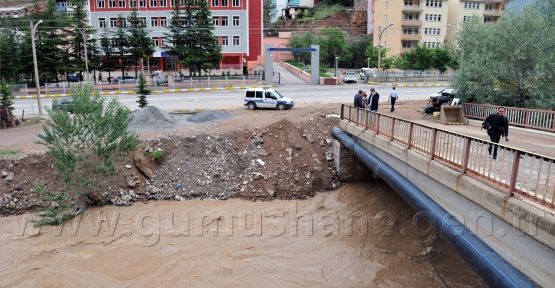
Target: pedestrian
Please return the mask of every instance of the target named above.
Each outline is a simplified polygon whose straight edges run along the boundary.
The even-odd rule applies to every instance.
[[[362,101],[362,95],[363,91],[361,90],[360,89],[356,95],[355,93],[354,100],[354,107],[357,108],[364,108]]]
[[[368,99],[368,108],[370,111],[371,112],[377,112],[378,110],[379,93],[378,94],[374,88],[371,88],[370,91],[370,95]]]
[[[497,112],[490,115],[486,118],[482,124],[482,128],[486,129],[491,142],[495,143],[499,143],[501,137],[505,137],[506,141],[508,141],[508,132],[509,126],[507,117],[504,116],[505,112],[505,107],[498,107]],[[498,146],[490,143],[488,150],[490,156],[492,153],[492,145],[493,147],[493,159],[497,159],[497,152]]]
[[[367,100],[368,102],[367,93],[363,91],[362,92],[362,104],[364,109],[368,108],[367,107]]]
[[[395,108],[395,104],[398,98],[398,94],[394,85],[387,101],[391,103],[391,112],[394,112]]]

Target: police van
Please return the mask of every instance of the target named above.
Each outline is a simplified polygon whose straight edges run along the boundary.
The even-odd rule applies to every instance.
[[[266,108],[277,109],[281,110],[290,109],[294,106],[294,102],[290,99],[283,96],[277,91],[273,89],[255,88],[245,90],[244,106],[247,106],[249,110],[253,110],[259,108]]]

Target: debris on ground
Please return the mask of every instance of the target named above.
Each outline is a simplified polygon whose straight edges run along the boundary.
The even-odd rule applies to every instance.
[[[140,132],[141,131],[151,131],[168,130],[176,128],[179,123],[178,118],[173,116],[169,113],[154,106],[147,106],[147,107],[140,109],[135,110],[132,115],[133,115],[132,121],[130,122],[129,126],[132,130]]]
[[[210,122],[227,120],[233,117],[233,114],[223,111],[207,110],[209,111],[204,111],[188,116],[187,119],[188,122],[197,123],[205,123]]]

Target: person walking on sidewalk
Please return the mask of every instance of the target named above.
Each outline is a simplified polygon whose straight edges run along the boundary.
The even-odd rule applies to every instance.
[[[354,100],[354,107],[357,108],[364,108],[364,105],[362,101],[362,97],[363,91],[361,90],[360,89],[356,95],[355,93]]]
[[[388,101],[389,102],[391,103],[391,112],[394,112],[395,108],[395,104],[397,99],[398,99],[398,94],[396,90],[396,87],[394,86],[391,91],[389,96]]]
[[[379,93],[378,94],[374,88],[371,88],[370,91],[370,95],[368,99],[368,108],[370,111],[371,112],[377,112],[378,110]]]
[[[505,107],[499,107],[496,113],[490,115],[483,121],[482,128],[486,129],[491,142],[499,143],[501,137],[505,137],[506,141],[508,141],[508,132],[509,128],[507,116],[504,116],[505,112]],[[492,155],[492,145],[493,147],[493,159],[497,159],[497,152],[498,146],[490,143],[488,150],[489,154]]]

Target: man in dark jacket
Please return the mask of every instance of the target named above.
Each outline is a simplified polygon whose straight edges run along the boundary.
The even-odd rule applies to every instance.
[[[486,129],[488,134],[490,138],[490,142],[499,143],[501,137],[504,136],[507,142],[508,140],[508,130],[509,126],[507,117],[504,116],[505,112],[505,107],[499,107],[497,113],[492,114],[487,117],[484,121],[482,126]],[[488,151],[491,156],[492,152],[492,146],[493,146],[493,159],[497,159],[497,152],[498,146],[490,144]]]
[[[378,110],[379,93],[376,92],[374,88],[371,88],[370,91],[370,95],[368,99],[368,106],[370,111],[373,112],[377,112]]]
[[[357,94],[354,97],[354,104],[355,108],[364,108],[362,101],[362,95],[363,91],[361,90],[359,90]]]

